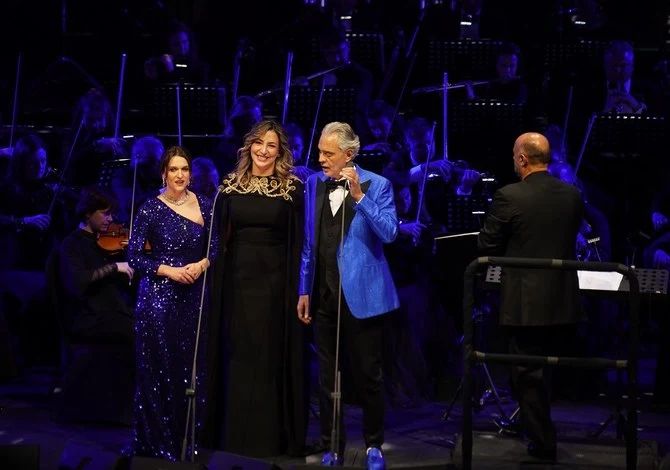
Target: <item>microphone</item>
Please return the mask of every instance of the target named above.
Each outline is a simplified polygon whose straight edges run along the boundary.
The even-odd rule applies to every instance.
[[[349,167],[350,168],[355,167],[353,160],[349,160],[345,165],[345,168]],[[346,190],[350,190],[350,181],[347,179],[345,179],[345,188]]]

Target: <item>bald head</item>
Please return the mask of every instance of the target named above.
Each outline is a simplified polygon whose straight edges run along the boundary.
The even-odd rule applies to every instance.
[[[536,171],[545,171],[551,159],[550,146],[546,137],[540,133],[529,132],[521,135],[516,139],[513,151],[514,165],[517,173],[522,179],[529,174]]]
[[[540,133],[525,133],[518,137],[516,142],[519,146],[521,151],[527,156],[530,163],[533,164],[537,164],[548,165],[551,157],[550,152],[550,146],[546,137]]]

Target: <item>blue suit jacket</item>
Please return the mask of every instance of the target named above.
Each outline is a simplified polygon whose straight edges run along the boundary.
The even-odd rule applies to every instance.
[[[399,302],[388,264],[383,253],[383,243],[390,243],[397,237],[398,223],[394,202],[392,186],[387,179],[376,174],[357,167],[362,189],[365,195],[359,204],[355,203],[349,194],[345,199],[344,243],[342,252],[338,249],[338,266],[341,277],[344,297],[351,312],[357,318],[366,318],[382,314],[398,308]],[[320,171],[307,179],[305,194],[305,235],[301,263],[299,294],[312,294],[316,267],[317,247],[322,208],[327,197],[325,184],[326,176]]]

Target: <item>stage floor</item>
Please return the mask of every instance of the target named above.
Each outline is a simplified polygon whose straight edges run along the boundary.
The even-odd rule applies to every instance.
[[[616,409],[605,396],[591,400],[560,400],[553,403],[552,414],[557,427],[559,443],[557,464],[549,467],[526,456],[524,440],[512,437],[501,436],[493,420],[500,413],[496,403],[489,400],[474,416],[475,435],[473,453],[473,468],[525,468],[527,464],[533,468],[625,468],[625,453],[622,442],[616,440],[616,421],[607,425],[598,437],[592,436]],[[63,424],[52,421],[52,378],[46,372],[32,372],[8,383],[0,384],[0,445],[39,445],[40,469],[57,469],[66,449],[71,456],[88,455],[92,464],[81,468],[111,468],[130,438],[130,428],[106,425]],[[458,399],[447,421],[443,418],[447,402],[430,401],[403,407],[387,407],[386,442],[383,446],[389,468],[459,468],[462,409]],[[639,468],[654,468],[670,448],[670,412],[652,407],[650,394],[645,394],[643,385],[638,418],[640,446]],[[365,451],[361,437],[361,413],[359,408],[345,404],[345,425],[349,436],[344,466],[365,467]],[[312,454],[303,459],[276,458],[266,462],[285,469],[305,465],[318,465],[321,454]],[[308,442],[316,442],[318,435],[316,414],[312,413],[310,422]],[[503,395],[502,408],[508,416],[515,408],[515,403]],[[206,464],[216,455],[204,450],[198,458]],[[1,462],[0,469],[10,469]],[[311,408],[317,408],[314,400]]]

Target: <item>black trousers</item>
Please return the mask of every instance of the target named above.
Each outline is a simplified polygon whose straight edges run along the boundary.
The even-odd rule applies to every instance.
[[[535,443],[539,449],[548,451],[556,448],[556,431],[551,419],[550,406],[550,375],[540,366],[512,366],[511,380],[513,392],[518,401],[520,409],[521,424],[529,440]],[[562,355],[566,344],[571,344],[576,334],[576,325],[557,325],[555,326],[521,326],[507,327],[506,331],[509,339],[508,350],[510,354],[529,355]]]
[[[379,316],[366,319],[357,319],[352,315],[343,297],[342,302],[339,359],[341,365],[345,360],[351,373],[354,389],[361,403],[363,414],[363,435],[366,447],[381,447],[384,440],[384,404],[382,370],[382,352],[383,318]],[[337,321],[337,296],[329,289],[321,289],[320,296],[315,307],[315,341],[319,364],[320,412],[321,441],[324,445],[330,447],[333,418],[333,401],[331,395],[334,388]],[[346,438],[340,412],[340,428],[338,453],[343,454]]]

